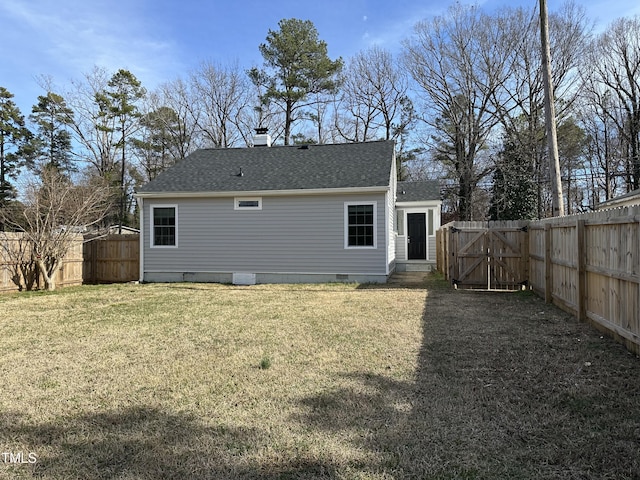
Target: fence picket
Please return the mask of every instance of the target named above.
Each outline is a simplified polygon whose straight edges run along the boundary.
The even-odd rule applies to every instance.
[[[640,205],[589,213],[527,222],[528,232],[527,240],[521,251],[522,257],[520,264],[531,289],[547,301],[554,304],[608,332],[634,352],[640,355]],[[442,226],[441,238],[447,238],[452,228],[479,227],[473,222],[453,222]],[[457,259],[457,253],[451,250],[457,245],[452,241],[443,244],[438,252],[455,263]],[[494,224],[484,222],[485,228],[508,228],[510,224],[503,222]],[[458,271],[456,265],[442,272],[448,280],[452,280],[449,272]]]
[[[60,287],[80,285],[84,283],[112,283],[132,281],[139,279],[139,235],[111,235],[102,238],[86,241],[79,235],[64,259],[61,267],[56,276],[56,285]],[[24,237],[23,233],[4,232],[0,234],[0,292],[14,292],[18,290],[18,285],[14,278],[16,273],[22,274],[16,271],[15,264],[10,253],[24,247]],[[34,287],[41,288],[44,284],[41,278],[36,278]]]

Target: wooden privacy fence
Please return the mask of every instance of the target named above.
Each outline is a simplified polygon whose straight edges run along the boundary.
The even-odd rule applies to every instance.
[[[521,244],[526,246],[522,249],[519,261],[519,268],[530,288],[546,300],[573,314],[582,321],[588,321],[600,329],[611,333],[631,350],[640,355],[640,205],[578,215],[526,222],[526,238]],[[466,246],[463,231],[471,226],[458,222],[453,222],[442,227],[437,236],[438,248],[438,269],[451,281],[463,279],[457,285],[465,288],[464,279],[472,286],[477,277],[471,268],[477,260],[469,260],[473,245]],[[489,232],[495,227],[498,232],[507,225],[504,221],[499,225],[484,222],[484,228]],[[506,270],[516,272],[515,260],[508,260]],[[487,285],[492,288],[509,288],[516,284],[505,283],[506,287],[502,287],[497,283]],[[511,225],[514,229],[518,228],[519,224]],[[509,247],[514,255],[516,249]],[[514,247],[517,242],[510,240]],[[495,261],[499,266],[502,261]]]
[[[26,268],[31,256],[31,247],[22,233],[0,232],[0,293],[19,291],[19,285],[31,284],[33,289],[44,288],[44,280],[36,268],[31,270],[34,274],[32,278],[28,278],[30,269]],[[83,283],[83,241],[82,236],[78,235],[63,262],[55,277],[56,286],[60,287],[80,285]]]
[[[83,282],[92,284],[107,283],[119,283],[139,280],[139,234],[115,234],[86,242],[83,247],[84,256],[83,271]]]
[[[528,221],[513,222],[457,222],[446,225],[437,232],[438,269],[447,273],[447,278],[458,288],[510,289],[520,288],[528,283],[528,265],[526,252],[528,252]],[[444,261],[447,266],[441,266]]]
[[[138,280],[139,276],[139,235],[113,235],[92,239],[78,235],[70,251],[63,261],[62,266],[56,276],[56,287],[74,286],[86,283],[114,283]],[[22,233],[0,232],[0,293],[17,291],[19,283],[25,285],[25,277],[26,269],[20,269],[20,261],[16,262],[16,252],[22,251],[22,261],[28,263],[31,253],[30,248]],[[44,283],[40,275],[36,275],[32,280],[34,289],[43,287]]]

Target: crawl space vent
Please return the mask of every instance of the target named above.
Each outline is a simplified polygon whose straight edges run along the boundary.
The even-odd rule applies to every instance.
[[[256,273],[246,273],[234,272],[232,275],[232,283],[235,285],[256,285]]]

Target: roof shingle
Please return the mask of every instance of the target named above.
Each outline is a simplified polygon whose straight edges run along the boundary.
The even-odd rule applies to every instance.
[[[396,198],[397,202],[409,202],[433,200],[441,200],[439,185],[439,182],[434,180],[427,180],[423,181],[406,181],[397,183],[397,193]]]
[[[394,155],[394,141],[379,141],[360,143],[315,145],[217,149],[200,149],[138,189],[137,193],[237,192],[348,188],[388,186]]]

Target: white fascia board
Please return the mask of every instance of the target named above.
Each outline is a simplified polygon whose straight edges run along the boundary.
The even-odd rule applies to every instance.
[[[640,196],[636,195],[631,196],[615,198],[602,203],[598,205],[598,209],[607,209],[620,207],[640,205]]]
[[[350,194],[384,193],[389,191],[389,185],[384,186],[341,188],[309,189],[281,190],[234,191],[208,192],[147,192],[133,194],[137,198],[146,198],[150,199],[157,198],[219,198],[239,196],[296,196]]]
[[[431,208],[435,207],[439,207],[443,204],[441,200],[430,200],[426,201],[419,201],[409,202],[411,201],[403,202],[396,202],[396,208],[404,208],[427,207]]]

